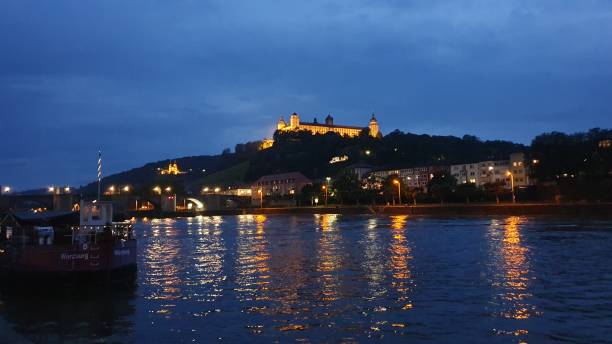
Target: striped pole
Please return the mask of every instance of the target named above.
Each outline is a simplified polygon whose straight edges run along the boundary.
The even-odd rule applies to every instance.
[[[101,186],[102,168],[102,157],[101,150],[99,150],[98,165],[97,175],[98,179],[98,201],[100,200]]]

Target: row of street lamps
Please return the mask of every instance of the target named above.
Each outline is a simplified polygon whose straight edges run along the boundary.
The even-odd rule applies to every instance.
[[[155,186],[153,189],[153,191],[160,195],[162,194],[162,189],[160,186]],[[168,186],[163,189],[164,192],[170,193],[172,191],[172,187]]]
[[[62,188],[60,187],[51,186],[49,187],[48,188],[48,192],[51,193],[61,193],[62,191],[65,193],[69,193],[71,192],[71,188],[67,186]]]

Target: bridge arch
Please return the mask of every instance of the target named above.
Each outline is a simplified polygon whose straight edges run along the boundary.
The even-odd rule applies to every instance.
[[[195,204],[197,210],[204,210],[204,203],[201,201],[195,198],[186,198],[186,200],[191,202]]]

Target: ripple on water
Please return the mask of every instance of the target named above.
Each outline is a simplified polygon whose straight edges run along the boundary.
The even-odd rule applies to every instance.
[[[0,296],[0,316],[16,333],[34,340],[43,336],[62,340],[89,340],[155,342],[270,341],[329,342],[360,342],[374,339],[386,341],[481,342],[607,342],[612,308],[612,225],[608,222],[579,222],[513,217],[437,219],[402,216],[379,217],[328,215],[283,216],[243,215],[222,217],[199,217],[170,220],[154,220],[136,223],[139,240],[139,284],[136,293],[119,297],[87,297],[71,302],[69,296],[44,301],[46,312],[36,305],[41,299]],[[73,316],[77,310],[81,320],[75,321]]]

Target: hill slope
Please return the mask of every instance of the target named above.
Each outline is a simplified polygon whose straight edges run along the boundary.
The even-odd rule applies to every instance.
[[[234,186],[248,184],[263,175],[282,172],[299,171],[311,178],[319,178],[336,175],[342,169],[353,164],[366,164],[381,168],[395,168],[434,165],[442,165],[498,159],[507,159],[512,152],[527,151],[527,146],[505,141],[482,141],[473,136],[464,137],[419,135],[395,131],[382,138],[375,139],[366,134],[355,138],[342,137],[333,133],[322,135],[312,135],[308,132],[297,132],[275,133],[275,143],[273,147],[262,151],[257,150],[258,142],[236,145],[236,153],[229,153],[211,156],[194,156],[175,159],[181,169],[188,173],[177,176],[163,176],[158,173],[158,168],[166,168],[171,159],[147,164],[141,167],[106,177],[102,180],[103,188],[113,185],[130,185],[135,192],[150,190],[155,185],[171,186],[176,192],[198,193],[202,186]],[[86,194],[94,194],[98,191],[96,183],[91,183],[81,190]],[[347,156],[348,161],[330,165],[330,159],[338,156]]]

